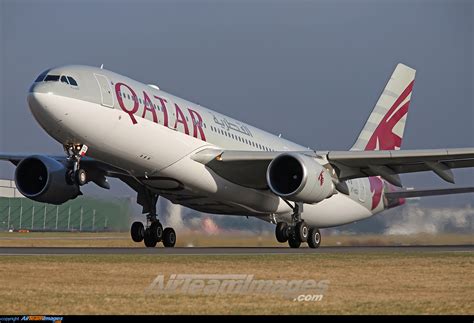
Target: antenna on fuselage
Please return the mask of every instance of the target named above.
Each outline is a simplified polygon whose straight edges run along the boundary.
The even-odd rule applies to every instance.
[[[100,69],[103,69],[104,64],[101,64]]]

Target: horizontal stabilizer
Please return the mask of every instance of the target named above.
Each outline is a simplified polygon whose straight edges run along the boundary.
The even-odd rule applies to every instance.
[[[438,189],[417,190],[419,189],[405,190],[393,192],[386,192],[385,195],[388,199],[407,198],[422,197],[429,196],[446,195],[453,194],[470,193],[474,193],[474,187],[462,187],[458,188]]]

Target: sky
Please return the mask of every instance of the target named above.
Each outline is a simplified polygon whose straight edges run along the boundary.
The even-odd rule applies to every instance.
[[[397,63],[401,62],[418,70],[404,137],[403,149],[474,147],[474,111],[473,86],[474,34],[473,30],[474,2],[466,0],[436,1],[347,0],[315,1],[58,1],[47,0],[23,1],[0,0],[0,151],[21,152],[62,153],[62,147],[45,133],[34,120],[26,104],[26,90],[39,73],[47,68],[67,64],[103,65],[108,69],[146,83],[156,84],[165,91],[179,96],[317,150],[348,150],[354,142]],[[406,186],[435,187],[448,185],[432,174],[402,176]],[[89,186],[86,191],[108,194],[132,195],[132,191],[123,184],[113,181],[114,188],[108,192]],[[459,185],[467,186],[474,183],[474,170],[457,170],[455,174]],[[5,162],[0,164],[0,178],[13,178],[14,167]],[[441,198],[454,203],[465,203],[473,200],[472,195]],[[430,198],[434,205],[440,198]]]

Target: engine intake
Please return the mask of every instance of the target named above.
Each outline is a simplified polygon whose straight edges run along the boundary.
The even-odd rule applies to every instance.
[[[61,204],[76,197],[81,194],[78,184],[72,184],[67,181],[67,177],[68,169],[61,163],[56,160],[46,156],[36,155],[23,159],[18,165],[15,172],[15,182],[19,191],[26,197],[39,202],[54,204]]]
[[[299,153],[285,153],[276,157],[268,166],[266,176],[268,185],[271,191],[277,195],[292,201],[312,204],[317,203],[333,195],[335,191],[334,185],[331,176],[326,168],[325,168],[312,157]]]

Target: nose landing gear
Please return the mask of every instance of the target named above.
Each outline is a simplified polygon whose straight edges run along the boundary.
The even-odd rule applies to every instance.
[[[64,145],[64,149],[67,155],[67,159],[69,164],[70,169],[67,174],[67,181],[71,184],[76,184],[80,186],[85,185],[88,181],[87,174],[85,170],[80,168],[80,162],[82,157],[84,157],[88,149],[88,145],[77,145],[67,144],[69,145]]]

